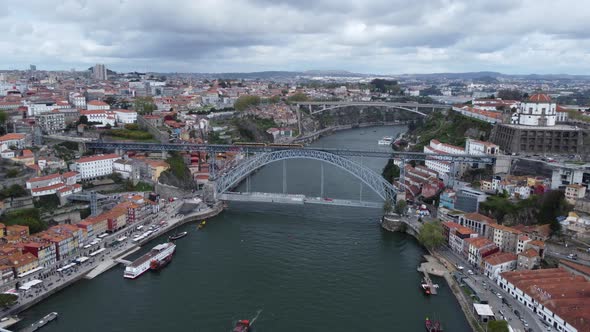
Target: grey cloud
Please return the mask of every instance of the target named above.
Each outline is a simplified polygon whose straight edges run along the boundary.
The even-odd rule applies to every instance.
[[[587,71],[590,67],[583,62],[588,53],[590,5],[574,0],[556,2],[547,0],[419,0],[355,0],[100,0],[64,0],[60,1],[30,0],[25,3],[8,3],[4,15],[0,12],[0,30],[13,32],[0,38],[0,65],[6,68],[25,60],[61,66],[67,63],[84,66],[99,62],[131,70],[138,64],[151,64],[160,70],[195,69],[214,67],[230,71],[292,68],[305,69],[339,65],[344,69],[368,72],[374,71],[443,70],[505,69],[523,72],[546,70],[546,63],[555,64],[555,71],[571,70],[572,61]],[[565,54],[573,59],[568,65],[558,60]],[[526,57],[517,53],[527,51]]]

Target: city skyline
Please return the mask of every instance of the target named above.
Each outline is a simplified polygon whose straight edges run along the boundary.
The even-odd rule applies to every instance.
[[[329,70],[344,70],[361,73],[390,74],[491,71],[513,74],[590,74],[586,17],[590,10],[573,1],[554,3],[547,1],[498,1],[491,3],[484,1],[456,1],[436,0],[424,2],[390,1],[372,1],[360,4],[350,1],[288,1],[272,2],[264,0],[222,1],[180,1],[162,3],[154,1],[72,1],[62,2],[30,1],[23,5],[7,4],[0,16],[0,25],[8,32],[0,43],[3,55],[0,61],[1,69],[26,69],[33,63],[41,70],[84,70],[100,62],[114,71],[169,72],[250,72],[274,70],[301,71],[314,69]],[[544,19],[548,12],[553,16],[550,20]]]

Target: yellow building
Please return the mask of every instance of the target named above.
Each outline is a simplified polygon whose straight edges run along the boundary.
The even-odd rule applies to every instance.
[[[169,169],[170,165],[164,161],[157,160],[145,159],[144,161],[148,166],[151,176],[152,181],[158,181],[159,177],[160,177],[161,173]]]
[[[21,254],[14,255],[9,257],[11,264],[15,270],[15,274],[18,276],[37,268],[38,266],[38,259],[33,254],[29,253]]]

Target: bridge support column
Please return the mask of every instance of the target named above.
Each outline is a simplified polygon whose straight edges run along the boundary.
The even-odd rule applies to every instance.
[[[324,192],[324,163],[322,162],[320,162],[321,170],[321,193],[320,197],[323,199],[325,197]]]
[[[286,162],[284,159],[282,163],[283,165],[283,194],[286,194],[287,192],[287,177],[286,166]]]
[[[86,144],[82,142],[81,142],[79,143],[78,144],[78,150],[80,154],[84,154],[87,150],[86,148]]]
[[[168,158],[168,154],[166,150],[162,150],[161,153],[161,158],[162,160],[166,160]]]

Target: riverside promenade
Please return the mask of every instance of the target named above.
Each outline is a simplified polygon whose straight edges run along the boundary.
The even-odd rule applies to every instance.
[[[17,314],[25,310],[83,278],[92,279],[120,263],[116,262],[138,250],[141,246],[175,228],[188,222],[211,218],[223,211],[223,203],[218,203],[213,206],[197,210],[185,215],[177,213],[183,205],[184,200],[167,207],[151,218],[151,222],[142,225],[146,226],[159,224],[159,219],[164,218],[168,224],[139,242],[133,242],[132,233],[142,233],[136,230],[136,225],[130,225],[127,231],[123,230],[110,236],[113,240],[108,248],[107,241],[104,241],[104,251],[85,262],[77,265],[65,272],[45,272],[46,278],[39,277],[43,283],[28,290],[19,292],[19,297],[15,305],[0,311],[0,317],[4,317]],[[115,241],[114,237],[121,237],[125,234],[129,235],[125,241]]]

